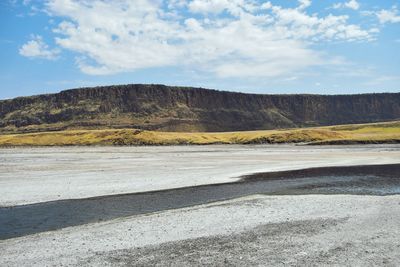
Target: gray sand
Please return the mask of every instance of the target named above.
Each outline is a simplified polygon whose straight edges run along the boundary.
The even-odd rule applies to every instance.
[[[85,225],[8,240],[0,241],[0,266],[45,266],[54,265],[77,266],[154,265],[164,266],[211,265],[241,266],[268,265],[306,265],[371,266],[375,265],[398,266],[400,262],[400,196],[306,195],[308,196],[255,196],[212,204],[114,220],[109,222]]]
[[[242,175],[260,172],[300,169],[311,167],[400,163],[400,145],[331,146],[260,145],[256,146],[224,145],[209,146],[142,147],[90,147],[22,148],[0,149],[0,206],[8,206],[56,200],[81,198],[115,194],[141,192],[182,187],[235,181]]]
[[[203,266],[327,265],[342,266],[400,266],[400,195],[383,196],[351,195],[291,195],[275,196],[253,195],[247,197],[184,208],[115,219],[110,221],[81,225],[4,240],[0,241],[0,266],[116,266],[120,265]],[[298,169],[310,167],[400,163],[400,146],[392,145],[332,147],[304,147],[284,145],[280,146],[220,146],[186,147],[142,147],[36,148],[0,149],[0,205],[11,205],[113,194],[139,192],[187,186],[235,181],[242,175],[258,172]]]
[[[245,178],[238,182],[215,185],[207,185],[166,190],[118,195],[111,195],[93,198],[55,201],[12,207],[0,208],[0,240],[86,224],[112,220],[118,218],[182,208],[205,204],[259,194],[266,195],[344,194],[371,195],[379,195],[377,196],[400,194],[400,163],[390,165],[378,165],[335,167],[329,167],[290,171],[278,172],[259,173]]]

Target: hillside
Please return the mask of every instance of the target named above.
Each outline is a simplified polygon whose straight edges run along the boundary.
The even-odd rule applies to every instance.
[[[207,132],[232,131],[309,127],[343,124],[366,123],[396,120],[400,118],[400,93],[348,95],[264,95],[227,92],[197,88],[177,87],[172,87],[161,85],[135,85],[110,86],[67,90],[59,93],[17,98],[0,101],[0,134],[49,131],[63,130],[129,128],[135,129],[165,131]]]
[[[186,133],[151,131],[128,129],[84,130],[75,130],[52,132],[0,135],[0,147],[9,146],[55,146],[78,145],[187,145],[191,144],[196,145],[219,144],[269,144],[292,143],[325,144],[365,144],[388,143],[400,143],[400,121],[398,122],[352,125],[322,127],[299,129],[253,131],[214,133]]]

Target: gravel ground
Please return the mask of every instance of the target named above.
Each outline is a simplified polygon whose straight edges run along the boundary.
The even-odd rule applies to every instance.
[[[67,228],[60,230],[0,241],[0,266],[106,266],[131,265],[186,266],[191,265],[230,266],[285,265],[389,266],[400,266],[400,196],[305,195],[291,196],[267,196],[255,195],[255,196],[193,207],[119,219],[107,222]]]

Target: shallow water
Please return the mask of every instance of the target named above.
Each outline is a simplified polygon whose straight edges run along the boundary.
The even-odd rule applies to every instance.
[[[256,174],[244,177],[240,182],[191,187],[151,192],[97,197],[84,199],[54,201],[28,205],[0,208],[0,239],[5,239],[73,226],[109,220],[116,218],[185,207],[257,194],[267,194],[271,195],[284,194],[356,194],[381,195],[400,194],[400,164],[388,165],[316,168],[303,170]]]

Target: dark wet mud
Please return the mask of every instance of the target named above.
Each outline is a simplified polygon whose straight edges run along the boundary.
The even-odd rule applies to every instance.
[[[240,181],[232,183],[208,185],[134,194],[114,195],[83,199],[54,201],[13,207],[0,208],[0,239],[5,239],[74,226],[90,223],[110,220],[116,218],[186,207],[256,194],[278,195],[283,194],[350,194],[373,195],[383,195],[400,194],[400,164],[384,165],[316,168],[302,170],[255,174],[244,177]]]

